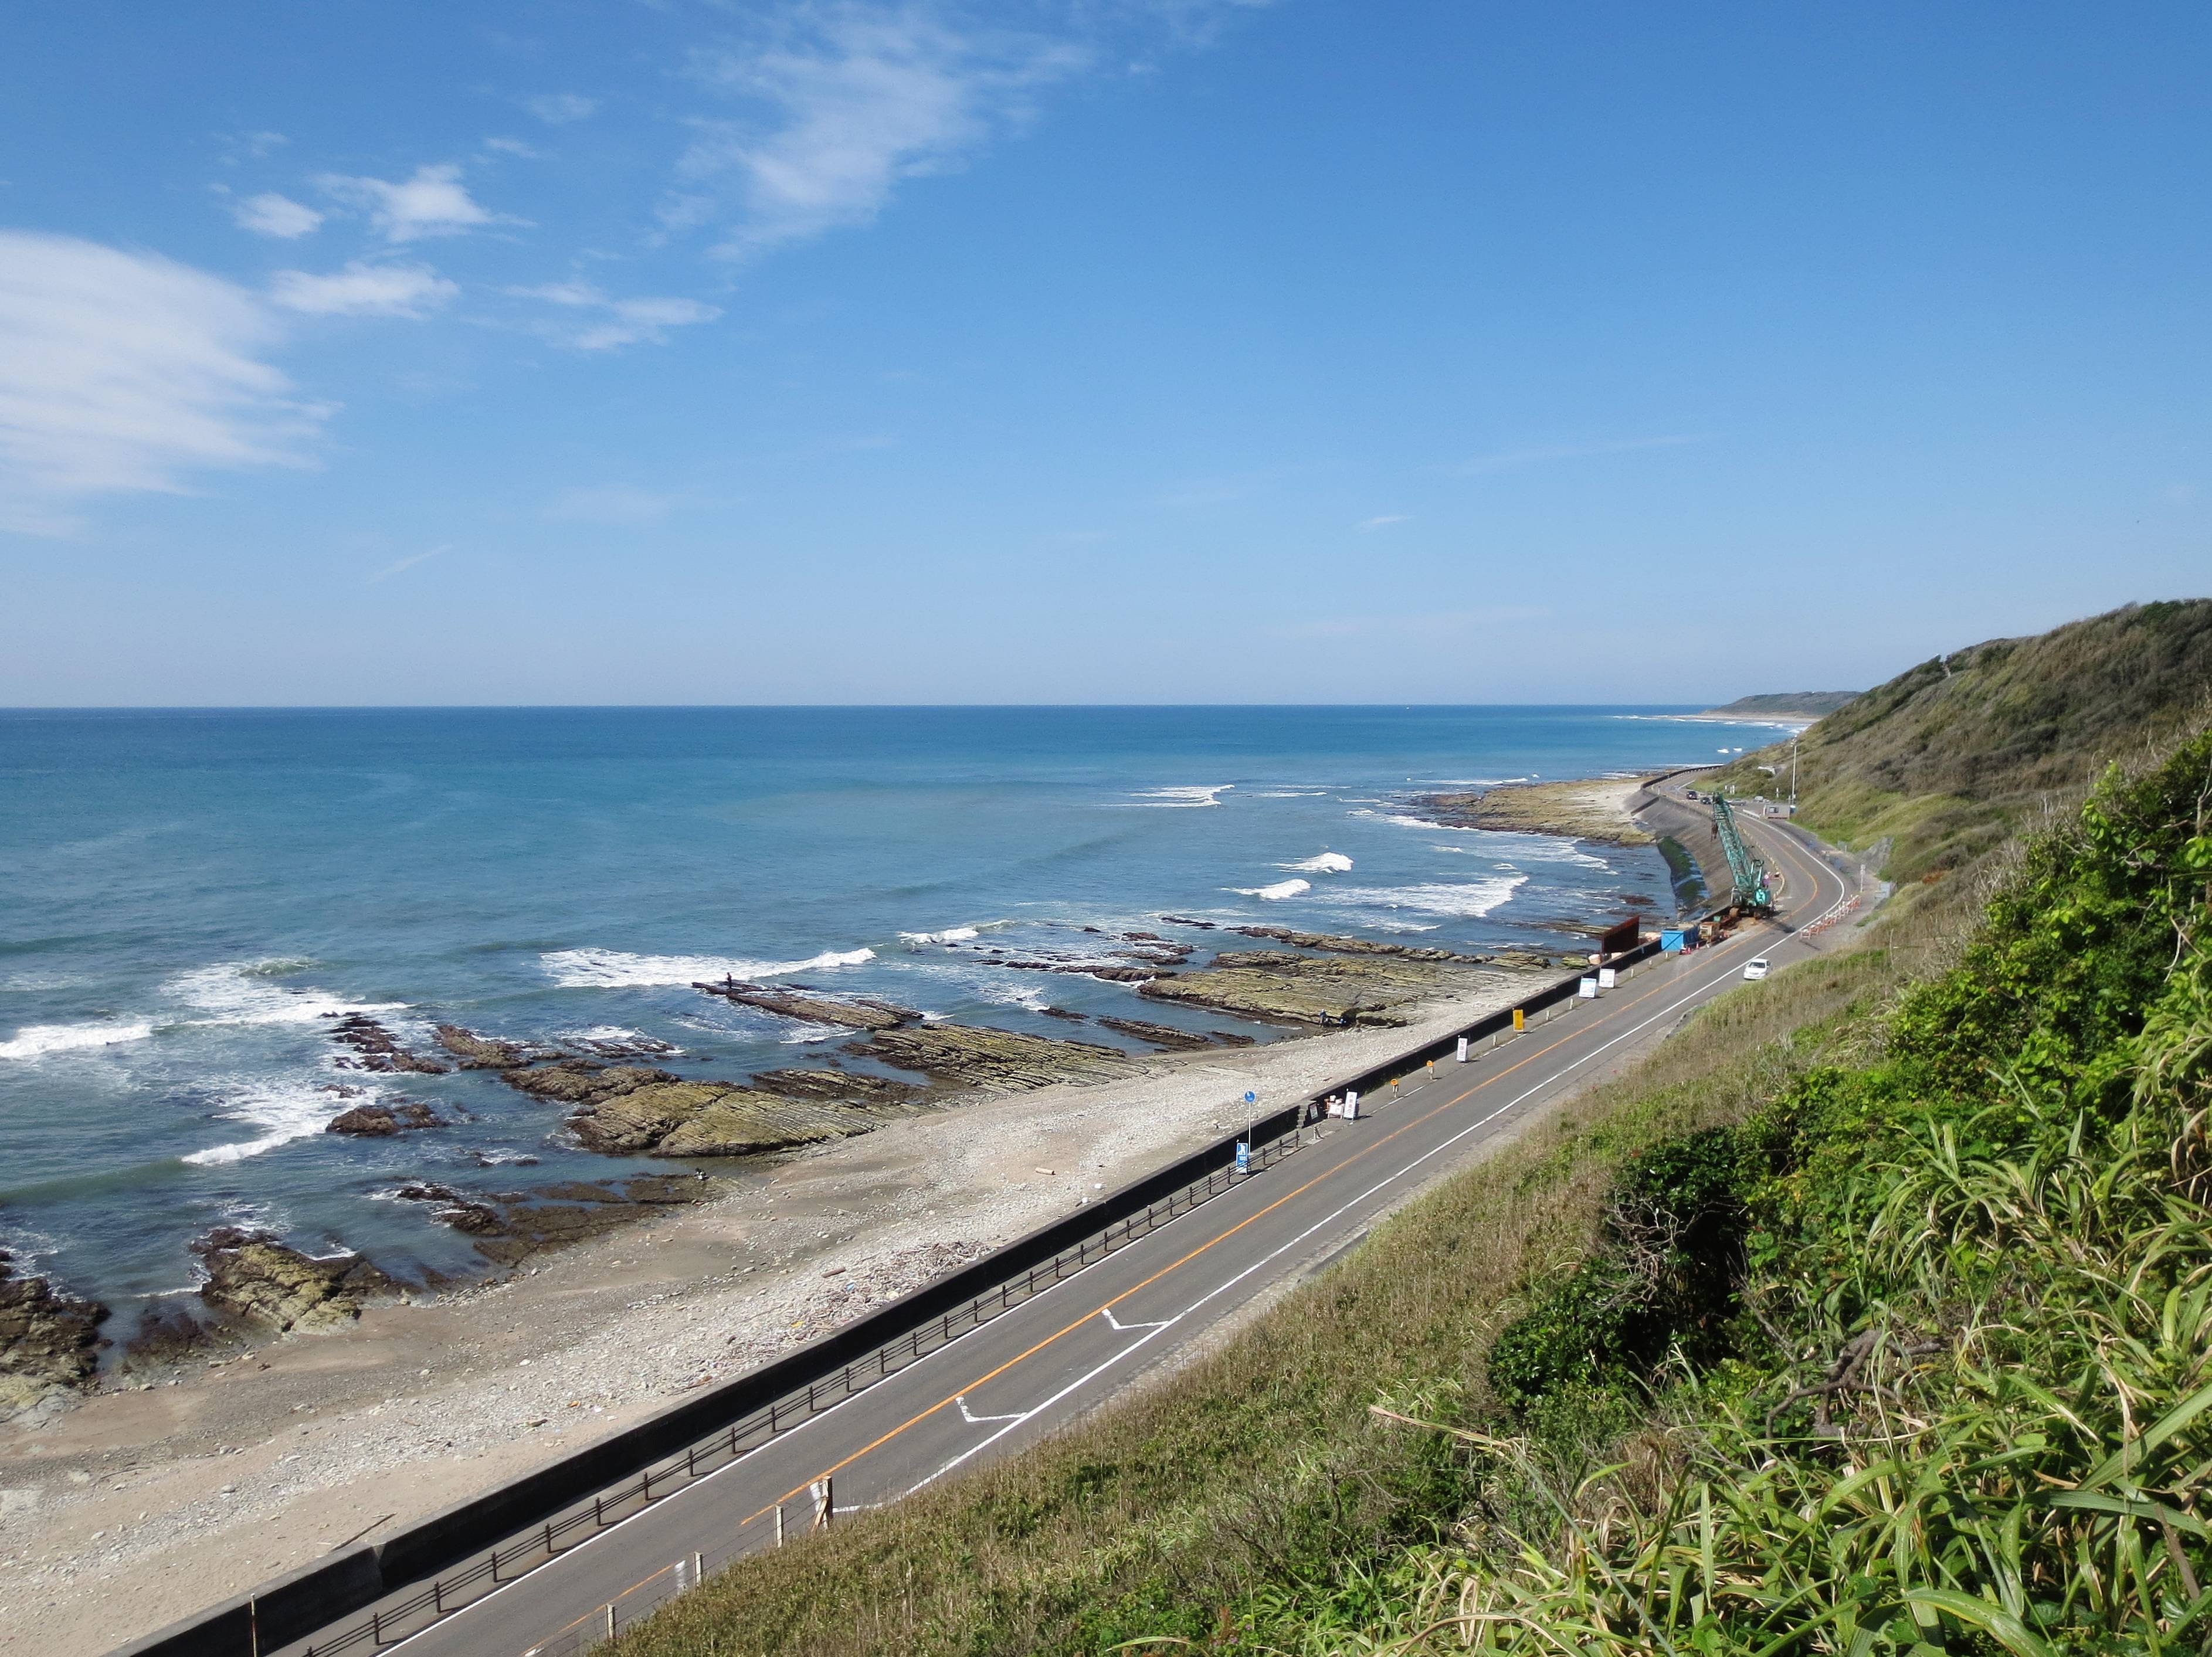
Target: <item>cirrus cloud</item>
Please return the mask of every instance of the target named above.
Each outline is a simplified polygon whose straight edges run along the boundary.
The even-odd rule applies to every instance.
[[[278,272],[270,282],[270,298],[280,307],[305,314],[322,316],[377,316],[418,319],[448,302],[459,293],[459,286],[424,264],[369,264],[354,260],[338,272],[319,275],[295,270]]]
[[[331,410],[297,400],[287,375],[264,360],[281,332],[268,307],[247,288],[173,261],[61,235],[0,230],[0,526],[21,533],[67,536],[79,527],[79,507],[88,498],[112,493],[184,493],[195,473],[307,463],[302,446]]]
[[[586,350],[601,350],[642,342],[664,343],[669,328],[704,324],[722,315],[720,307],[683,297],[612,298],[590,282],[574,281],[507,288],[513,297],[535,300],[583,314],[574,325],[555,325],[539,330],[572,348]]]
[[[292,240],[311,234],[323,224],[325,216],[318,210],[275,192],[267,192],[232,203],[231,210],[234,221],[242,228],[258,234],[282,240]]]

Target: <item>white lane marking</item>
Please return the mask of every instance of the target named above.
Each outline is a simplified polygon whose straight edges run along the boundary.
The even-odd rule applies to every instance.
[[[622,1533],[623,1527],[634,1520],[652,1514],[665,1515],[672,1512],[676,1505],[704,1489],[715,1480],[750,1464],[750,1456],[738,1456],[711,1472],[665,1497],[659,1499],[652,1505],[617,1520],[605,1527],[596,1531],[593,1535],[562,1551],[559,1554],[549,1559],[543,1564],[522,1576],[510,1580],[479,1599],[427,1624],[423,1628],[386,1646],[384,1650],[392,1651],[435,1633],[449,1631],[471,1613],[507,1594],[511,1591],[532,1584],[543,1588],[550,1579],[550,1574],[571,1559],[599,1542]],[[1432,1156],[1451,1145],[1504,1113],[1511,1109],[1522,1102],[1565,1075],[1568,1071],[1619,1042],[1638,1033],[1699,996],[1726,985],[1735,969],[1730,968],[1729,972],[1720,974],[1705,985],[1692,990],[1667,1009],[1607,1043],[1590,1054],[1560,1071],[1547,1081],[1540,1083],[1462,1132],[1429,1154]],[[823,1411],[813,1415],[769,1443],[781,1444],[790,1442],[800,1433],[836,1414],[866,1394],[862,1393],[851,1394]],[[1032,1302],[1024,1304],[1033,1303],[1036,1300],[1041,1300],[1068,1284],[1078,1280],[1091,1270],[1115,1257],[1107,1254],[1097,1261],[1079,1268],[1077,1272],[1051,1285],[1032,1298]],[[901,1374],[910,1373],[925,1364],[943,1357],[959,1350],[962,1343],[955,1341],[935,1349],[908,1366]],[[1018,1421],[1006,1427],[967,1454],[972,1455],[1017,1428],[1021,1423]],[[1159,1327],[1155,1327],[1122,1354],[1134,1350],[1156,1337],[1159,1332]],[[917,1490],[943,1476],[956,1462],[940,1470],[909,1489]],[[1118,1357],[1109,1362],[1076,1384],[1078,1387],[1117,1361]],[[1040,1411],[1049,1406],[1054,1400],[1048,1400],[1035,1410],[1024,1413],[1021,1419],[1025,1420],[1032,1417]],[[1427,1160],[1426,1156],[1408,1165],[1389,1178],[1394,1179],[1419,1165],[1420,1162]],[[1313,1230],[1330,1223],[1326,1218],[1294,1241],[1299,1241]],[[1170,1323],[1178,1320],[1185,1314],[1177,1314],[1176,1318],[1167,1320]],[[1716,951],[1728,949],[1730,945],[1716,945]],[[1347,1207],[1364,1199],[1364,1196],[1354,1199]],[[1064,1396],[1074,1388],[1067,1388],[1060,1396]],[[766,1448],[768,1445],[764,1444],[758,1448]],[[1387,1179],[1380,1184],[1389,1183]],[[1373,1189],[1381,1189],[1379,1185]],[[1191,1212],[1198,1212],[1194,1208]],[[1225,1284],[1223,1288],[1231,1286]],[[1160,1327],[1167,1326],[1164,1323]]]
[[[955,1402],[963,1417],[971,1424],[981,1424],[1014,1421],[1021,1418],[1015,1415],[976,1416],[969,1410],[963,1394],[956,1397]]]
[[[1143,1323],[1124,1324],[1115,1317],[1110,1306],[1100,1308],[1109,1324],[1117,1332],[1126,1332],[1137,1329],[1157,1329],[1164,1327],[1175,1321],[1173,1318],[1156,1323]]]
[[[1565,1066],[1382,1179],[1237,1273],[1212,1288],[1171,1317],[1152,1326],[1142,1337],[908,1488],[908,1496],[942,1478],[1082,1387],[1156,1338],[1160,1333],[1306,1241],[1379,1192],[1600,1055],[1675,1012],[1689,1002],[1729,982],[1733,967],[1654,1015]]]

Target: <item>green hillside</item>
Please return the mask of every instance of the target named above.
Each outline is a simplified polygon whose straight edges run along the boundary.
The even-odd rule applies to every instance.
[[[1839,691],[1803,691],[1787,693],[1765,693],[1745,696],[1707,712],[1711,714],[1757,716],[1765,715],[1819,718],[1845,706],[1861,693]]]
[[[1444,1182],[1205,1358],[1032,1449],[805,1543],[744,1560],[623,1636],[622,1657],[732,1657],[738,1653],[1100,1654],[1127,1649],[1336,1654],[1505,1649],[1561,1657],[2201,1652],[2212,1626],[2212,736],[2200,731],[2160,763],[2119,776],[2032,843],[1984,914],[1951,882],[1887,918],[1865,944],[1741,987],[1554,1124]]]
[[[1862,848],[1892,841],[1887,872],[1893,879],[1913,880],[1969,862],[2051,804],[2070,805],[2109,759],[2130,757],[2195,715],[2212,693],[2212,599],[2129,606],[2034,637],[1992,640],[1934,659],[1852,700],[1807,731],[1796,747],[1800,816],[1826,839]],[[1746,756],[1716,778],[1741,794],[1778,792],[1777,779],[1759,766],[1787,767],[1788,743]]]

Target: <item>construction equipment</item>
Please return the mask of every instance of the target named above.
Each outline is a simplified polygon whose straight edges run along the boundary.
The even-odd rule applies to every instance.
[[[1711,798],[1716,828],[1730,869],[1738,902],[1753,910],[1765,910],[1771,903],[1764,868],[1751,856],[1738,830],[1727,800],[1717,793]]]

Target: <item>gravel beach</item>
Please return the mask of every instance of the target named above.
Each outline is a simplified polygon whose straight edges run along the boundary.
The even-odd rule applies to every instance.
[[[374,1304],[351,1328],[132,1375],[46,1423],[0,1429],[0,1650],[97,1654],[360,1538],[374,1539],[639,1419],[691,1389],[738,1375],[1236,1126],[1248,1088],[1278,1106],[1513,1001],[1543,975],[1528,974],[1427,1009],[1408,1029],[1363,1030],[1150,1060],[1134,1079],[977,1099],[762,1168],[723,1198],[536,1260],[519,1275],[413,1305]]]

